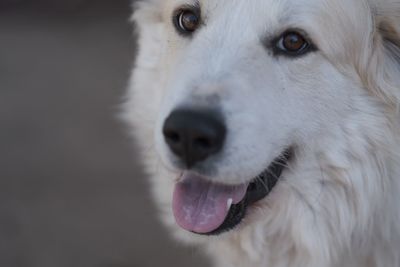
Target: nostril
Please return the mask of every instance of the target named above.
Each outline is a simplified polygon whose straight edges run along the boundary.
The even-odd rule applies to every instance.
[[[194,140],[194,145],[201,148],[206,149],[212,149],[213,145],[212,139],[211,141],[209,138],[203,137],[199,137]]]
[[[180,135],[178,135],[180,134],[174,131],[164,131],[164,135],[166,139],[168,139],[169,142],[176,143],[174,144],[180,143],[181,139]]]

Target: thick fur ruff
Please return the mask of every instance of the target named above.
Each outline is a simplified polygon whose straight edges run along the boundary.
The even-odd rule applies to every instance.
[[[161,219],[172,229],[177,239],[203,247],[219,267],[400,267],[400,138],[399,117],[400,87],[400,0],[301,0],[297,1],[255,0],[200,0],[199,4],[205,21],[196,35],[186,39],[175,32],[171,18],[175,9],[184,4],[191,4],[193,0],[149,0],[137,3],[133,19],[137,24],[139,49],[124,109],[124,119],[128,121],[142,151],[147,171],[151,177],[154,196],[160,208]],[[222,155],[212,163],[215,171],[209,176],[217,182],[239,183],[257,175],[287,145],[295,144],[295,157],[270,195],[252,207],[242,223],[234,230],[216,237],[202,237],[187,233],[176,225],[171,210],[171,198],[174,185],[180,171],[173,164],[173,158],[162,138],[161,125],[171,111],[180,106],[219,107],[227,120],[229,136]],[[274,56],[264,45],[262,41],[287,28],[306,30],[318,48],[314,53],[294,59]]]

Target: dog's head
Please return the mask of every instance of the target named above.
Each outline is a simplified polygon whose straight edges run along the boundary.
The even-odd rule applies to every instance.
[[[140,28],[139,41],[140,48],[136,71],[133,76],[134,100],[128,104],[140,116],[135,118],[137,131],[144,131],[141,141],[148,151],[154,134],[154,148],[162,163],[157,169],[155,185],[168,214],[172,208],[177,223],[186,230],[201,234],[220,234],[231,230],[238,231],[254,224],[263,225],[265,231],[296,232],[298,236],[308,235],[307,224],[312,222],[325,231],[332,231],[332,225],[338,225],[344,236],[352,234],[356,220],[369,220],[370,213],[360,206],[363,199],[378,196],[375,186],[380,187],[384,182],[379,180],[383,155],[370,156],[374,149],[390,146],[391,142],[387,142],[399,97],[399,29],[398,16],[399,5],[382,1],[338,0],[284,1],[256,0],[248,1],[226,0],[153,0],[140,2],[135,18]],[[360,173],[353,173],[354,169],[361,169]],[[343,220],[348,220],[348,225],[343,225]]]

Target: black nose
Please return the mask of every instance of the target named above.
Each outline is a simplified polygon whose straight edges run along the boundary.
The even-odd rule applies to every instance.
[[[174,110],[166,120],[164,124],[163,131],[164,137],[166,142],[174,154],[181,158],[188,168],[216,153],[220,151],[224,143],[226,132],[226,128],[218,112],[205,111],[183,110]]]

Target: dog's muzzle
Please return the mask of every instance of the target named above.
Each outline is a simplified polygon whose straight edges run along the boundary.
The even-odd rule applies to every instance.
[[[218,112],[212,111],[199,111],[187,109],[181,109],[172,112],[165,122],[163,129],[164,138],[170,149],[185,165],[187,169],[191,168],[197,163],[204,161],[209,157],[219,152],[222,148],[225,140],[226,132],[226,128],[221,116]]]
[[[174,111],[166,120],[163,129],[165,140],[172,152],[184,163],[186,168],[175,187],[173,198],[173,210],[176,221],[183,229],[194,233],[206,235],[216,235],[230,230],[236,227],[245,216],[248,206],[266,197],[276,185],[293,152],[291,148],[282,152],[264,171],[247,183],[236,185],[228,185],[216,183],[205,177],[197,174],[191,170],[195,165],[220,152],[224,144],[226,133],[226,128],[219,113],[207,111],[181,110]]]

